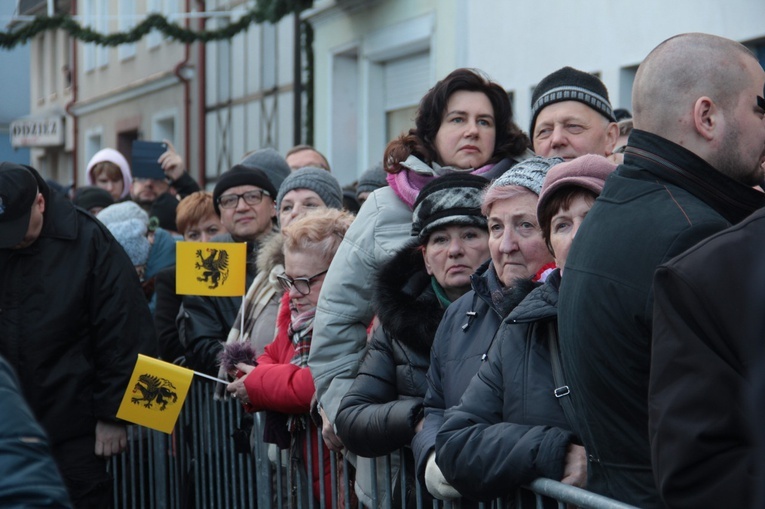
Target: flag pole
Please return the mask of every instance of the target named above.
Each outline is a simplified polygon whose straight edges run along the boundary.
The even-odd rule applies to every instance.
[[[214,381],[228,385],[231,382],[221,379],[208,375],[195,371],[193,371],[194,374],[210,380]]]

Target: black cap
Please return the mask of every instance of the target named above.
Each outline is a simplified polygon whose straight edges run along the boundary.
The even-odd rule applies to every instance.
[[[38,192],[38,183],[33,173],[25,167],[11,162],[2,162],[0,166],[0,249],[8,249],[22,242],[28,230],[32,207]]]
[[[220,210],[218,200],[227,189],[243,185],[250,185],[258,187],[263,190],[268,192],[271,197],[275,200],[277,195],[277,191],[273,184],[264,171],[257,168],[249,167],[242,165],[236,165],[229,170],[223,173],[220,177],[214,188],[213,195],[213,203],[216,214],[220,217]]]
[[[105,208],[115,203],[114,200],[110,193],[104,189],[94,186],[83,186],[85,187],[78,188],[73,201],[75,205],[89,211],[95,207]]]

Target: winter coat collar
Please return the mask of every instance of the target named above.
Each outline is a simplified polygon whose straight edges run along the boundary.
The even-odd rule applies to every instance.
[[[393,338],[417,351],[425,353],[430,350],[436,330],[444,313],[444,309],[440,305],[431,284],[431,276],[427,273],[422,253],[418,248],[420,243],[415,239],[409,242],[381,267],[377,276],[373,303],[382,326]]]
[[[67,240],[72,240],[76,238],[78,229],[77,216],[77,210],[70,201],[56,193],[50,191],[44,215],[43,227],[40,236],[43,237]]]
[[[651,133],[635,129],[631,134],[629,144],[625,150],[625,161],[618,171],[626,175],[633,174],[637,170],[642,170],[686,190],[710,206],[731,223],[737,223],[765,205],[765,195],[721,173],[698,156],[681,146]]]
[[[501,284],[490,260],[487,260],[471,277],[471,284],[476,296],[482,300],[502,318],[503,318],[516,306],[525,298],[529,291],[528,287],[524,285],[520,286],[516,284],[511,288],[507,288]],[[492,295],[503,294],[500,299],[493,299]],[[499,300],[500,304],[497,304],[496,300]]]
[[[517,287],[521,292],[524,289],[528,289],[528,294],[509,314],[506,321],[514,323],[517,322],[532,322],[557,316],[557,307],[559,292],[559,288],[561,277],[559,269],[555,269],[547,278],[544,284],[534,283],[527,280],[519,280]]]

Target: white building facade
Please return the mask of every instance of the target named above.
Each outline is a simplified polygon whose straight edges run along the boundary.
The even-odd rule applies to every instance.
[[[670,36],[686,32],[707,32],[740,41],[758,53],[761,62],[765,62],[765,3],[759,0],[680,0],[669,2],[658,0],[591,0],[585,3],[562,0],[382,0],[315,0],[313,8],[302,15],[315,26],[315,145],[327,154],[341,182],[351,181],[374,162],[380,160],[388,140],[413,124],[412,117],[419,100],[434,83],[457,67],[478,67],[503,86],[512,97],[517,125],[528,131],[532,88],[545,76],[561,67],[570,66],[599,75],[609,90],[612,106],[631,109],[632,82],[638,65],[651,49]]]

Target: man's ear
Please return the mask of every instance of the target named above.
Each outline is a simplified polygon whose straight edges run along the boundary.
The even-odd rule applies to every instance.
[[[39,209],[40,213],[44,213],[46,204],[45,201],[43,194],[38,192],[37,198],[35,200],[35,205],[39,207]]]
[[[721,122],[722,111],[710,97],[702,96],[695,101],[693,111],[693,118],[694,126],[698,134],[707,141],[713,140]]]
[[[605,156],[612,154],[616,144],[619,137],[619,128],[618,124],[614,122],[610,122],[607,127],[606,132],[606,151]]]

